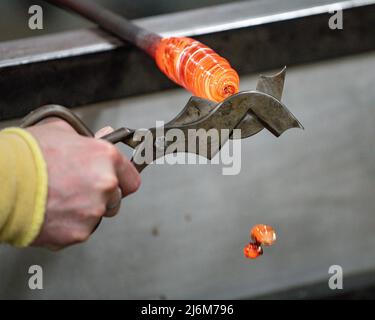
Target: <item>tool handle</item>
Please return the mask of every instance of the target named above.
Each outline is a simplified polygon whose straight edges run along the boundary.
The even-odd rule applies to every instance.
[[[94,134],[78,116],[68,109],[62,106],[58,105],[47,105],[33,111],[24,118],[21,122],[21,127],[24,128],[34,125],[45,119],[53,117],[59,118],[69,123],[78,134],[89,137],[94,137]],[[133,130],[126,128],[120,128],[109,134],[100,138],[114,144],[124,141],[127,137],[133,133]]]
[[[78,134],[89,137],[94,137],[94,134],[79,117],[70,110],[69,109],[59,105],[46,105],[35,110],[28,114],[21,122],[20,127],[24,128],[32,126],[48,118],[55,117],[63,120],[73,127],[73,128]],[[122,142],[133,148],[137,147],[136,146],[136,142],[134,142],[132,138],[134,132],[135,131],[127,128],[120,128],[109,134],[100,138],[114,144],[118,144],[116,143]],[[133,162],[133,163],[138,171],[141,172],[144,167],[138,165]]]

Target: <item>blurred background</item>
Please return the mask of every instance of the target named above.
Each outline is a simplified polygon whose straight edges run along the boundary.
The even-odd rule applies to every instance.
[[[37,34],[45,34],[92,26],[92,24],[80,18],[39,0],[1,0],[0,9],[2,13],[2,19],[0,19],[0,40],[5,41],[20,38],[35,36],[35,32],[29,29],[27,23],[29,17],[28,12],[28,8],[32,5],[42,5],[45,13],[45,26],[44,30],[39,30]],[[92,0],[103,5],[108,8],[122,14],[130,19],[140,18],[204,7],[233,2],[229,0],[188,0],[190,1],[177,0],[173,1],[169,0],[161,0],[157,1],[151,0],[139,0],[135,1],[127,0]],[[11,13],[13,14],[4,14],[4,12]]]
[[[142,186],[139,192],[124,201],[121,213],[115,219],[105,220],[89,242],[55,253],[33,248],[20,250],[5,246],[0,247],[0,299],[46,299],[50,298],[189,299],[308,298],[375,298],[375,97],[374,4],[344,13],[345,30],[333,31],[328,28],[329,13],[323,13],[317,17],[303,17],[216,33],[199,35],[202,39],[229,59],[241,74],[241,89],[254,90],[259,73],[273,74],[287,64],[288,68],[283,101],[304,126],[305,130],[290,130],[278,139],[265,130],[253,137],[242,142],[242,170],[238,176],[223,176],[219,165],[173,166],[151,166],[142,173]],[[0,128],[18,124],[20,116],[48,101],[65,103],[73,108],[93,130],[105,126],[152,127],[156,120],[171,120],[183,107],[191,94],[168,83],[137,50],[126,48],[74,58],[57,59],[50,65],[42,61],[25,66],[20,63],[10,64],[13,57],[30,57],[11,48],[27,48],[32,42],[39,50],[43,50],[41,34],[50,33],[53,45],[54,32],[67,32],[93,26],[79,18],[38,1],[2,0],[0,4],[0,114]],[[243,22],[261,15],[265,17],[276,7],[300,5],[327,4],[335,1],[289,1],[259,0],[239,2],[202,0],[198,1],[99,1],[130,18],[151,17],[145,22],[159,27],[167,18],[152,17],[161,14],[178,14],[187,9],[198,9],[189,13],[198,17],[201,7],[212,6],[203,14],[209,19],[207,12],[216,12],[213,8],[224,5],[219,22],[243,12]],[[249,229],[257,223],[268,224],[276,229],[278,237],[276,245],[266,249],[263,257],[254,261],[244,259],[242,250],[249,240]],[[45,10],[45,30],[30,31],[27,26],[29,4],[41,4]],[[44,272],[44,290],[28,290],[28,267],[33,264],[42,265]],[[333,265],[342,266],[344,273],[344,290],[332,290],[328,288],[329,268]],[[138,82],[151,89],[136,91]],[[192,28],[202,21],[189,18]],[[134,67],[122,65],[122,60],[133,62]],[[22,45],[25,37],[32,37],[27,46]],[[103,35],[99,35],[104,43],[113,43]],[[130,155],[129,149],[121,147],[122,152]],[[179,21],[181,16],[175,16],[169,21]],[[64,38],[68,46],[71,32]],[[79,67],[88,65],[83,73]]]

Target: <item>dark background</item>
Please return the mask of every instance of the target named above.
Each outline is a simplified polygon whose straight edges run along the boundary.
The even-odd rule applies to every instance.
[[[37,0],[2,0],[0,3],[0,41],[4,41],[32,36],[44,34],[90,26],[90,23],[79,17],[52,6],[43,1]],[[151,0],[93,0],[100,3],[110,9],[122,14],[127,18],[132,19],[186,10],[203,7],[225,3],[234,2],[230,0],[158,0],[159,1]],[[27,22],[29,17],[28,8],[32,5],[41,5],[44,9],[44,30],[32,31],[28,28]]]

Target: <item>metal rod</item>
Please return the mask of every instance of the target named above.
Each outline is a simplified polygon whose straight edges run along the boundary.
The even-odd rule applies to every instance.
[[[155,62],[159,68],[168,78],[192,93],[194,95],[214,101],[218,102],[239,91],[239,78],[238,74],[228,61],[213,50],[207,46],[191,38],[162,38],[156,34],[139,27],[118,15],[89,0],[50,0],[50,2],[71,10],[80,14],[96,23],[103,28],[136,45],[154,58]]]
[[[155,33],[138,26],[121,16],[99,5],[92,1],[86,0],[45,0],[48,2],[62,8],[67,9],[79,14],[98,25],[103,29],[117,36],[123,40],[128,41],[135,45],[149,54],[149,55],[154,56],[155,45],[161,40],[161,37]]]

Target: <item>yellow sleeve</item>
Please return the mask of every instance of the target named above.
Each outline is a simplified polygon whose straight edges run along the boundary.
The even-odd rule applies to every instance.
[[[47,199],[48,185],[48,180],[47,167],[38,144],[32,135],[25,130],[17,128],[8,128],[0,132],[0,242],[5,242],[20,247],[24,247],[30,245],[39,233],[41,227],[43,223]]]

